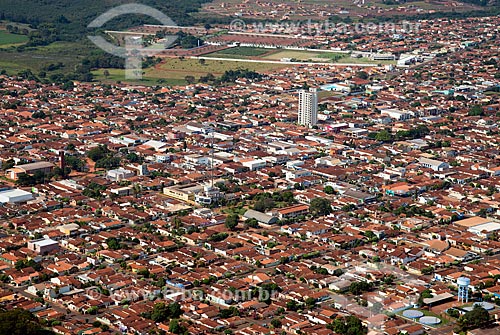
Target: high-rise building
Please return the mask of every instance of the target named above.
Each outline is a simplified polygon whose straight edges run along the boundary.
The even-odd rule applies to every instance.
[[[299,94],[298,123],[301,125],[305,125],[311,127],[317,124],[318,104],[318,94],[316,88],[312,88],[308,90],[300,90]]]

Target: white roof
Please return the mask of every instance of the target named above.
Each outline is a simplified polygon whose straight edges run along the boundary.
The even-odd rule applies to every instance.
[[[19,202],[31,200],[33,199],[33,195],[29,192],[19,189],[11,189],[9,190],[1,191],[0,194],[0,203],[11,202]]]
[[[167,145],[167,143],[159,141],[154,140],[150,140],[145,143],[144,144],[144,145],[149,146],[157,150]]]
[[[500,230],[500,223],[496,222],[489,222],[487,223],[486,223],[474,226],[469,228],[468,230],[473,233],[479,233],[483,231],[491,232],[494,231]]]
[[[56,244],[58,244],[58,242],[50,239],[39,239],[41,240],[30,241],[34,244],[41,246],[48,246]]]

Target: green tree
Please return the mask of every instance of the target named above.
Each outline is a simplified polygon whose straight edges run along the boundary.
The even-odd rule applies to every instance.
[[[271,321],[271,325],[276,329],[278,329],[282,327],[282,324],[280,320],[278,319],[274,319]]]
[[[481,106],[479,105],[475,105],[471,107],[468,113],[469,116],[483,116],[484,114],[484,112]]]
[[[171,319],[172,318],[179,318],[183,313],[183,312],[179,303],[175,302],[168,304],[168,307]]]
[[[372,287],[372,286],[373,285],[363,281],[358,281],[360,282],[352,282],[349,287],[349,291],[353,294],[355,295],[359,295],[365,291],[369,291]]]
[[[121,246],[117,238],[113,237],[106,239],[106,243],[109,249],[114,250],[122,249],[121,248]]]
[[[490,316],[488,311],[481,307],[476,304],[473,309],[460,317],[457,322],[458,327],[463,331],[482,327],[488,324],[490,320]]]
[[[228,215],[225,222],[225,226],[230,230],[233,230],[238,224],[239,217],[238,214],[233,213],[233,214]]]
[[[4,310],[0,311],[0,334],[19,335],[41,335],[45,334],[48,335],[54,333],[43,328],[40,324],[37,318],[30,312],[20,308],[16,308],[6,311]]]
[[[107,146],[102,145],[96,146],[98,147],[93,148],[87,152],[87,156],[93,161],[96,162],[106,157],[110,152]]]
[[[387,130],[382,130],[376,134],[375,139],[378,141],[388,142],[391,141],[392,137],[390,132]]]
[[[327,194],[334,194],[335,192],[333,187],[328,185],[324,187],[324,192]]]
[[[168,306],[165,303],[161,302],[160,303],[156,303],[153,308],[153,310],[151,314],[151,319],[156,322],[161,322],[165,321],[169,319],[170,313]]]
[[[304,301],[307,307],[311,309],[315,306],[316,302],[316,299],[312,298],[313,297],[309,297]]]
[[[173,333],[174,334],[184,334],[188,331],[187,330],[182,324],[181,325],[178,319],[172,319],[169,324],[169,331]]]
[[[337,318],[331,323],[327,325],[327,328],[334,331],[336,333],[343,335],[363,335],[367,333],[367,328],[363,326],[361,320],[354,316],[348,316],[344,318]]]
[[[4,171],[11,168],[15,166],[15,163],[13,159],[7,159],[9,160],[2,161],[1,168]]]
[[[315,216],[321,216],[330,214],[332,212],[332,208],[329,200],[322,198],[318,197],[311,200],[310,205],[310,212]]]

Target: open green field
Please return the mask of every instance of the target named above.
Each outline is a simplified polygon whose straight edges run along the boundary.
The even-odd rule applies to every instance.
[[[28,41],[28,37],[24,35],[14,34],[8,32],[4,30],[0,30],[0,48],[5,48],[13,46],[16,46],[27,42]]]
[[[272,49],[248,47],[234,47],[204,55],[208,57],[212,57],[234,59],[257,59],[278,61],[284,58],[290,58],[299,61],[326,62],[336,62],[340,59],[348,57],[348,54],[342,53],[319,51],[288,50],[278,49]]]
[[[216,53],[232,55],[249,56],[260,56],[267,53],[272,49],[259,48],[249,47],[233,47],[235,48],[230,48],[219,51]]]
[[[339,59],[336,63],[341,64],[345,63],[348,64],[376,64],[387,65],[392,64],[394,65],[398,62],[394,60],[372,60],[368,58],[363,57],[359,58],[353,58],[349,56],[344,58]]]
[[[316,52],[305,51],[287,50],[282,50],[284,51],[279,51],[275,53],[273,53],[264,57],[265,59],[274,60],[280,60],[283,58],[289,58],[304,61],[314,58],[318,58],[318,56],[322,53]]]
[[[27,69],[31,70],[36,74],[46,66],[53,63],[62,62],[65,66],[62,71],[66,70],[71,72],[76,64],[78,64],[83,56],[78,56],[78,53],[74,51],[83,47],[78,43],[66,42],[56,42],[46,46],[34,48],[26,48],[25,52],[20,52],[14,49],[0,49],[0,70],[5,70],[10,74],[16,74],[21,71]]]
[[[208,57],[223,58],[234,59],[252,59],[259,58],[266,54],[274,51],[273,49],[269,49],[249,47],[234,47],[214,52],[204,55]]]
[[[225,71],[229,70],[246,69],[262,73],[286,67],[286,64],[247,63],[231,62],[227,62],[219,60],[207,60],[203,63],[198,60],[193,59],[166,58],[161,63],[154,67],[145,69],[143,75],[143,80],[139,83],[153,85],[160,84],[179,85],[186,84],[185,76],[193,76],[197,79],[210,73],[217,77],[221,76]],[[117,81],[128,82],[125,78],[125,74],[124,70],[114,69],[108,69],[109,73],[108,79],[104,75],[104,69],[93,71],[96,79],[104,82],[111,81]]]

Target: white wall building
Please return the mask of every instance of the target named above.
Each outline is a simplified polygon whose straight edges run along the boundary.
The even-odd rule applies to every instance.
[[[9,190],[1,191],[0,194],[0,203],[17,203],[26,202],[32,200],[33,200],[33,195],[29,192],[19,189],[11,189]]]
[[[299,125],[305,125],[311,127],[317,124],[318,112],[318,94],[316,89],[310,89],[309,91],[303,90],[299,90],[299,99],[298,120]]]

